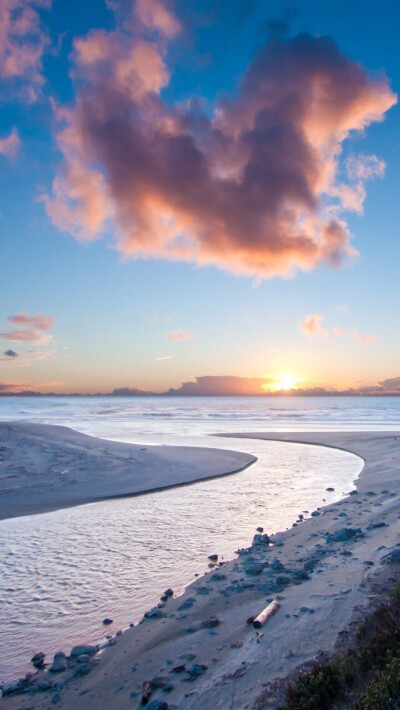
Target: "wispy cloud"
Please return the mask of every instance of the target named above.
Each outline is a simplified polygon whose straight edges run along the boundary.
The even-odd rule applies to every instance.
[[[186,330],[175,330],[165,334],[165,337],[169,340],[174,341],[178,341],[189,340],[194,339],[198,337],[198,333],[192,333]]]
[[[49,334],[45,334],[35,330],[31,329],[20,329],[12,331],[8,331],[0,333],[0,337],[10,341],[18,342],[39,343],[47,343],[51,340],[52,336]]]
[[[44,83],[44,78],[42,70],[42,56],[50,44],[49,35],[42,22],[40,14],[42,10],[50,7],[50,0],[0,0],[0,79],[4,88],[23,100],[30,103],[36,100]]]
[[[56,320],[54,317],[41,314],[34,316],[29,315],[29,313],[25,312],[21,312],[9,317],[6,319],[16,325],[27,325],[31,326],[40,330],[50,330],[54,327]]]
[[[14,126],[8,136],[2,137],[0,139],[0,154],[10,159],[16,156],[19,150],[21,141],[19,135],[18,131]]]
[[[167,355],[169,356],[157,356],[155,357],[155,361],[164,361],[168,360],[173,359],[173,356]]]
[[[376,340],[376,336],[373,334],[363,334],[357,330],[350,330],[348,334],[360,343],[369,344],[373,344]]]
[[[322,321],[325,316],[318,314],[307,315],[304,321],[299,324],[300,329],[306,336],[311,337],[319,337],[324,338],[328,335],[329,331],[322,326]]]
[[[339,311],[340,312],[344,312],[348,311],[348,304],[344,303],[343,304],[336,306],[335,305],[335,310]]]
[[[45,198],[47,212],[54,224],[81,240],[93,240],[113,226],[118,249],[130,258],[152,257],[216,265],[237,274],[246,274],[262,278],[277,275],[290,276],[298,269],[309,270],[325,263],[336,268],[355,255],[343,210],[360,211],[365,194],[364,182],[370,177],[384,172],[376,155],[355,159],[344,179],[340,159],[343,143],[350,133],[361,132],[372,123],[380,121],[397,100],[384,77],[371,79],[361,65],[345,56],[331,39],[303,34],[292,38],[277,34],[261,48],[249,64],[233,94],[217,101],[211,116],[196,98],[175,106],[162,100],[162,91],[170,82],[171,70],[167,62],[168,43],[178,34],[182,23],[160,0],[137,0],[133,20],[111,31],[95,30],[74,42],[75,106],[55,109],[60,128],[56,139],[63,158],[50,195]]]
[[[342,328],[338,327],[333,327],[332,329],[332,333],[338,337],[345,337],[346,333]]]

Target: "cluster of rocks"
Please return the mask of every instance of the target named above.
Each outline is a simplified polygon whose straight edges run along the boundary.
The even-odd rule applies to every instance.
[[[143,682],[141,700],[141,704],[147,707],[147,710],[168,710],[169,706],[164,700],[156,699],[151,700],[153,693],[159,690],[165,693],[170,693],[175,687],[174,683],[169,675],[158,675],[149,680]],[[194,682],[209,669],[206,665],[192,662],[196,657],[195,654],[189,654],[181,658],[174,664],[170,661],[171,666],[170,673],[173,674],[173,678],[178,678],[183,682]]]
[[[76,677],[87,675],[91,669],[97,662],[94,657],[99,652],[99,647],[90,645],[79,645],[72,648],[70,655],[68,656],[62,651],[56,652],[50,667],[45,661],[45,654],[41,652],[36,653],[31,660],[32,664],[36,670],[34,673],[30,672],[16,681],[9,683],[4,683],[0,686],[3,696],[17,695],[22,694],[33,694],[37,692],[50,690],[61,691],[63,687],[63,683],[55,680],[54,676],[69,670]]]

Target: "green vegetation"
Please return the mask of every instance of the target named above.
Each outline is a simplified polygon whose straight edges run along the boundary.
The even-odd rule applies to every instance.
[[[367,618],[357,634],[353,648],[333,658],[315,665],[310,669],[300,674],[296,682],[290,685],[280,710],[397,710],[400,706],[400,583],[389,592],[389,600],[383,603]]]

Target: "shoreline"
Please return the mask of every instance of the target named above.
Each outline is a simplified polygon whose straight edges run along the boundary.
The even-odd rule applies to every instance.
[[[114,708],[139,707],[142,684],[155,676],[166,676],[174,686],[168,696],[161,688],[154,691],[152,698],[163,700],[171,707],[186,709],[231,707],[235,710],[255,707],[267,685],[284,678],[321,653],[331,653],[340,634],[367,603],[365,589],[386,556],[400,538],[400,506],[395,454],[400,450],[400,436],[398,432],[256,433],[222,435],[229,438],[254,438],[331,446],[349,451],[364,459],[365,464],[357,479],[357,493],[320,509],[315,516],[288,530],[271,536],[274,547],[262,544],[254,545],[244,554],[191,583],[183,595],[168,602],[157,617],[147,619],[115,640],[116,645],[101,655],[99,666],[94,665],[87,678],[81,679],[67,671],[52,679],[63,684],[58,703],[60,708],[94,709],[101,703]],[[279,598],[282,607],[266,626],[260,644],[245,620],[265,606],[269,598]],[[168,660],[177,665],[184,665],[183,678],[193,665],[207,666],[193,682],[181,682],[182,677],[172,672]],[[35,693],[30,699],[31,707],[38,710],[49,705],[53,691]],[[360,530],[344,540],[335,540],[335,534],[343,530]],[[18,697],[2,699],[5,708],[18,708]],[[261,707],[274,707],[271,697]],[[385,492],[366,489],[385,486]],[[382,480],[375,480],[379,470]],[[132,662],[137,670],[132,676]]]

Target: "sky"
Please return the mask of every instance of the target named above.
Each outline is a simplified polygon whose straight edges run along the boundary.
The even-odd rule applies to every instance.
[[[399,275],[400,172],[399,113],[400,53],[397,32],[400,8],[394,0],[366,4],[361,0],[305,0],[288,6],[287,0],[170,0],[87,0],[82,4],[62,0],[0,0],[0,393],[169,392],[181,394],[231,394],[357,392],[364,394],[400,393],[400,283]]]

